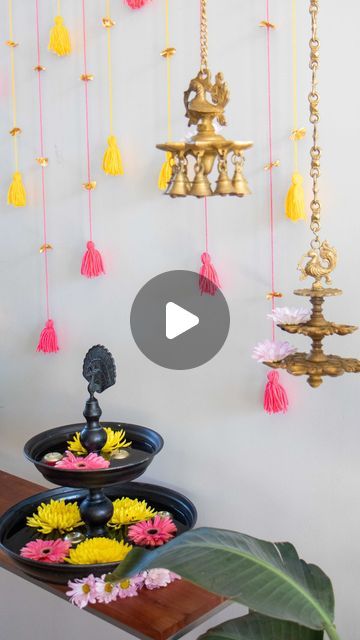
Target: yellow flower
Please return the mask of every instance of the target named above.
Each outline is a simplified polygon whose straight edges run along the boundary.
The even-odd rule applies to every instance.
[[[65,503],[65,500],[58,501],[51,499],[49,503],[41,503],[37,510],[31,517],[27,517],[27,526],[36,528],[40,532],[44,534],[48,534],[55,530],[62,534],[82,525],[83,523],[81,519],[79,508],[76,502],[72,503]]]
[[[118,529],[122,526],[149,519],[155,515],[156,515],[156,511],[152,508],[148,506],[145,500],[140,502],[139,500],[125,497],[120,499],[117,499],[113,502],[114,512],[112,517],[107,526]]]
[[[132,549],[131,545],[111,539],[99,537],[95,537],[86,540],[75,547],[71,548],[69,554],[69,558],[64,559],[71,564],[94,564],[119,562],[123,560]]]
[[[101,451],[102,454],[110,454],[115,451],[121,448],[125,448],[131,446],[132,443],[126,441],[125,430],[115,431],[108,427],[104,427],[107,436],[107,440],[104,446]],[[73,439],[67,443],[69,450],[74,453],[79,454],[87,454],[86,450],[81,443],[80,438],[80,432],[76,432]]]

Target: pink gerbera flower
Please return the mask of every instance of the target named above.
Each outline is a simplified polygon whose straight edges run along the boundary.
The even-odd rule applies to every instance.
[[[71,589],[65,593],[70,599],[71,603],[75,605],[81,609],[87,606],[88,602],[92,604],[96,602],[96,580],[93,574],[90,574],[89,576],[83,579],[76,579],[73,581],[68,581],[68,585]]]
[[[145,578],[144,584],[147,589],[152,590],[164,587],[178,579],[182,579],[180,576],[166,569],[160,568],[155,568],[147,571],[147,574]]]
[[[55,563],[62,563],[68,554],[71,544],[71,543],[61,539],[53,540],[45,540],[37,539],[26,544],[20,551],[20,555],[23,557],[42,562]]]
[[[55,467],[70,470],[95,470],[108,468],[110,465],[110,461],[106,460],[101,456],[95,453],[91,453],[84,457],[76,456],[71,451],[66,451],[64,457],[60,461],[55,464]]]
[[[137,545],[155,547],[160,546],[172,539],[177,530],[176,526],[170,517],[163,518],[157,515],[152,519],[135,524],[129,527],[128,534],[128,538]]]

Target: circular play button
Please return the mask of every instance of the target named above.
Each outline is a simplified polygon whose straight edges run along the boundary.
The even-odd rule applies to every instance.
[[[223,346],[229,332],[230,320],[229,308],[222,293],[218,288],[214,296],[199,293],[199,274],[191,271],[177,270],[160,274],[146,283],[137,294],[132,306],[130,320],[132,335],[138,347],[146,357],[156,364],[169,369],[184,370],[201,366],[213,358]]]

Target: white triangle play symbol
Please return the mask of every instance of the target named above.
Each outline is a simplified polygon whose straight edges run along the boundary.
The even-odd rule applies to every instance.
[[[199,324],[199,317],[198,317],[180,306],[172,302],[166,303],[166,335],[167,339],[171,340],[188,331]]]

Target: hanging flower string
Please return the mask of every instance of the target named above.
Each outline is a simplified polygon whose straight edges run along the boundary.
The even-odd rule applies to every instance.
[[[118,146],[116,136],[114,135],[113,122],[113,85],[112,62],[111,37],[111,31],[115,24],[111,17],[110,6],[110,0],[106,0],[106,16],[102,19],[102,23],[106,30],[107,34],[107,49],[108,71],[109,99],[110,133],[108,140],[108,146],[104,154],[102,167],[105,173],[112,176],[123,175],[124,171],[119,147]]]
[[[51,51],[60,57],[66,56],[71,53],[71,41],[69,32],[67,28],[64,23],[63,17],[61,15],[61,0],[57,0],[57,14],[54,20],[54,25],[51,29],[49,39],[48,50]]]
[[[271,303],[272,315],[275,311],[275,299],[282,296],[275,290],[275,239],[274,206],[273,169],[280,164],[274,160],[273,151],[272,116],[271,69],[271,31],[275,28],[274,24],[270,22],[270,11],[269,0],[266,0],[266,19],[261,24],[266,30],[267,39],[266,43],[267,55],[268,130],[269,154],[269,162],[265,168],[268,172],[269,178],[269,202],[270,224],[270,244],[271,266],[271,291],[267,296]],[[264,396],[264,408],[267,413],[272,414],[281,412],[285,413],[288,408],[288,400],[286,392],[280,382],[278,372],[270,371],[267,376],[268,380],[266,386]],[[275,341],[275,322],[272,318],[272,326],[271,341],[267,341],[260,343],[255,347],[253,357],[260,361],[282,360],[289,352],[293,353],[293,348],[287,343],[279,343]]]
[[[306,219],[305,208],[305,200],[303,184],[303,177],[299,172],[299,160],[298,147],[299,141],[305,137],[307,131],[303,128],[299,130],[298,105],[298,79],[297,24],[297,0],[292,0],[292,49],[293,71],[293,130],[291,136],[293,141],[294,155],[294,172],[292,178],[292,183],[290,187],[286,198],[285,207],[286,216],[291,220],[295,222],[299,220]]]
[[[86,26],[85,0],[82,0],[82,18],[83,40],[83,56],[84,72],[81,77],[84,84],[85,94],[85,119],[86,141],[87,171],[87,182],[82,185],[87,192],[88,197],[89,234],[91,239],[87,242],[87,249],[84,254],[81,266],[81,274],[89,278],[93,278],[105,273],[102,257],[100,253],[95,247],[93,240],[92,202],[92,192],[96,186],[96,182],[91,179],[90,147],[89,134],[89,110],[88,87],[88,82],[94,79],[92,75],[88,74],[87,65],[87,49]]]
[[[37,347],[37,352],[50,353],[55,353],[59,350],[58,341],[54,326],[54,323],[50,316],[49,287],[49,276],[48,253],[52,248],[47,239],[47,211],[46,200],[45,177],[45,170],[48,164],[48,159],[45,155],[44,146],[43,115],[42,81],[41,77],[42,73],[45,69],[41,64],[40,45],[39,18],[39,0],[35,0],[36,14],[36,34],[37,56],[37,65],[34,70],[36,71],[38,78],[38,94],[39,116],[39,137],[40,155],[36,160],[40,167],[41,175],[41,184],[43,223],[43,244],[40,250],[44,258],[45,280],[45,290],[46,310],[47,320],[44,328],[41,333]]]
[[[165,49],[161,52],[161,56],[166,59],[167,87],[167,141],[169,144],[172,140],[172,123],[171,100],[171,58],[176,53],[176,49],[170,46],[169,25],[169,0],[165,0]],[[165,191],[172,177],[174,162],[171,152],[166,152],[165,160],[161,168],[158,180],[158,185],[159,189]]]
[[[18,137],[21,131],[17,123],[17,105],[16,94],[15,71],[15,55],[14,51],[18,44],[14,41],[13,26],[13,13],[12,0],[8,0],[9,28],[9,39],[6,43],[10,50],[11,80],[11,93],[13,126],[9,133],[13,139],[13,143],[15,170],[12,181],[9,187],[7,195],[7,203],[16,207],[22,207],[26,205],[26,192],[22,180],[22,176],[19,169]]]

